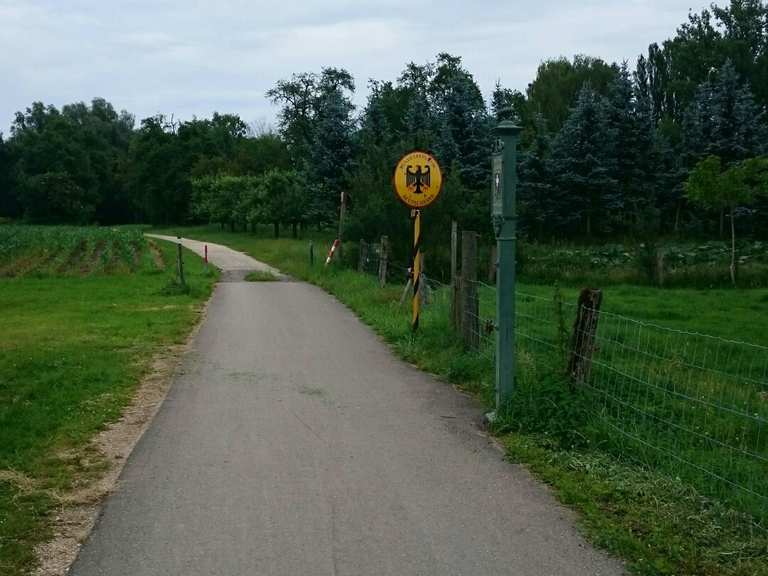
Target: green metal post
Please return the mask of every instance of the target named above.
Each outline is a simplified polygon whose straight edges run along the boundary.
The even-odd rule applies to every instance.
[[[496,277],[497,293],[496,383],[496,415],[502,414],[510,402],[514,388],[516,360],[515,353],[515,297],[516,215],[517,157],[517,145],[521,128],[509,121],[502,121],[497,127],[496,132],[499,138],[499,149],[493,160],[493,221],[497,239],[498,268]]]

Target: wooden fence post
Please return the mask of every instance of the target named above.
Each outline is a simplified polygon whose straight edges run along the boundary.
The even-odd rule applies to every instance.
[[[387,280],[387,273],[389,249],[388,238],[386,235],[381,237],[380,246],[380,251],[378,275],[380,287],[385,287]]]
[[[456,221],[452,221],[451,230],[451,252],[450,256],[451,260],[450,264],[451,276],[451,304],[450,309],[451,319],[451,323],[454,329],[458,331],[460,327],[461,316],[460,315],[460,300],[459,296],[460,292],[459,279],[457,271],[458,247],[458,225]]]
[[[479,306],[477,286],[477,233],[473,231],[462,231],[462,262],[461,285],[461,299],[462,313],[461,324],[464,346],[469,349],[477,349],[479,345]]]
[[[359,245],[359,253],[358,272],[365,272],[365,267],[367,262],[368,256],[368,245],[363,238],[361,239]]]
[[[602,301],[602,291],[593,289],[583,289],[579,297],[577,312],[570,344],[570,357],[568,369],[569,375],[573,383],[584,383],[589,377],[591,369],[593,355],[596,349],[595,344],[600,309]]]
[[[178,237],[177,252],[177,262],[178,276],[179,282],[181,286],[186,286],[185,279],[183,261],[182,250],[182,246],[181,237]]]

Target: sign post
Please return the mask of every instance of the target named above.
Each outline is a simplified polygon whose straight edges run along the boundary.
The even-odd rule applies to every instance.
[[[413,228],[414,232],[412,254],[412,275],[413,279],[412,283],[413,287],[412,308],[412,327],[413,331],[417,331],[419,323],[421,300],[420,296],[421,262],[421,212],[418,208],[411,211],[413,222]]]
[[[515,337],[515,282],[516,224],[517,146],[521,129],[510,121],[501,121],[495,130],[499,138],[495,152],[492,158],[492,222],[497,241],[498,268],[496,277],[497,295],[496,373],[495,381],[496,397],[496,412],[489,415],[491,421],[505,410],[512,396],[514,385],[516,364]]]
[[[403,156],[397,164],[393,176],[393,187],[396,195],[403,203],[411,209],[414,230],[411,269],[413,290],[412,303],[412,317],[411,324],[413,331],[418,330],[419,323],[421,299],[420,295],[421,283],[421,243],[422,239],[421,220],[421,209],[431,205],[438,197],[442,188],[442,174],[439,164],[433,155],[427,152],[419,150],[415,150]]]

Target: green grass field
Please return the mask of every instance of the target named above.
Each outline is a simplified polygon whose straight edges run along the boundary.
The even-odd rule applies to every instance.
[[[649,244],[634,242],[609,244],[594,246],[565,243],[545,244],[522,242],[520,246],[520,272],[524,277],[538,282],[591,284],[597,283],[604,287],[625,284],[657,285],[660,281],[665,287],[731,287],[729,275],[730,247],[728,241],[686,242],[667,239]],[[737,253],[739,265],[739,286],[747,288],[768,287],[768,253],[765,242],[742,239],[737,242]]]
[[[33,546],[50,536],[47,519],[57,503],[57,496],[75,484],[99,474],[105,465],[96,454],[82,452],[94,434],[119,417],[154,355],[168,345],[184,341],[198,318],[202,304],[210,293],[216,275],[205,274],[200,260],[187,251],[186,264],[189,294],[165,295],[173,284],[174,247],[162,242],[147,244],[135,230],[15,227],[14,249],[1,251],[0,264],[7,278],[0,278],[0,314],[4,324],[0,336],[0,575],[9,576],[27,574],[33,563]],[[0,226],[0,238],[10,239],[4,226]],[[29,235],[30,241],[21,243],[21,235]]]
[[[760,516],[765,500],[712,479],[711,471],[763,493],[768,438],[763,421],[768,414],[763,389],[742,377],[749,358],[765,359],[761,348],[753,358],[716,340],[714,348],[696,332],[768,346],[768,335],[760,320],[768,314],[768,289],[663,289],[629,285],[610,286],[605,289],[603,327],[598,343],[611,365],[596,365],[591,390],[572,390],[565,380],[553,286],[522,283],[518,297],[519,329],[530,338],[519,338],[518,392],[512,412],[499,431],[512,459],[523,462],[554,487],[563,501],[582,512],[582,525],[595,542],[627,559],[634,574],[674,574],[739,575],[768,574],[768,534],[750,521],[750,511]],[[308,240],[273,239],[203,227],[173,230],[191,238],[226,244],[271,264],[292,275],[319,284],[351,308],[392,346],[401,357],[478,395],[490,408],[492,401],[493,364],[491,338],[483,334],[480,353],[465,351],[450,326],[446,291],[438,289],[422,317],[421,329],[416,338],[410,333],[407,308],[398,305],[403,284],[379,288],[373,276],[322,265],[330,238],[314,235],[315,267],[309,267]],[[569,330],[578,288],[562,286],[563,324]],[[492,316],[495,296],[492,289],[481,287],[481,316]],[[661,457],[668,448],[685,461]],[[626,323],[624,315],[648,324]],[[609,425],[620,426],[626,437]],[[691,465],[706,467],[706,474]]]
[[[266,271],[254,271],[249,273],[245,276],[245,280],[249,282],[270,282],[277,281],[280,279],[270,272]]]

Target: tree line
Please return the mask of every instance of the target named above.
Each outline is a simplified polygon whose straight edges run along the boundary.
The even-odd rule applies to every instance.
[[[125,111],[118,113],[109,102],[97,97],[88,105],[80,103],[65,106],[61,109],[38,102],[16,115],[12,125],[10,138],[4,141],[0,135],[0,215],[40,223],[121,223],[144,222],[163,224],[186,222],[191,214],[192,183],[198,178],[215,174],[258,174],[270,168],[287,168],[290,163],[285,144],[277,134],[267,133],[254,135],[244,121],[234,114],[214,114],[212,118],[180,122],[163,115],[146,118],[136,128],[134,116]]]
[[[212,118],[179,122],[165,115],[144,119],[136,126],[134,117],[101,99],[56,108],[38,102],[15,116],[9,137],[0,140],[0,215],[37,222],[128,222],[173,223],[211,221],[235,228],[269,223],[278,234],[282,224],[297,232],[304,226],[328,227],[337,220],[340,191],[349,197],[347,232],[349,238],[408,238],[408,214],[393,196],[389,180],[398,156],[414,147],[433,150],[446,172],[442,199],[425,213],[426,243],[442,244],[452,219],[489,236],[490,154],[494,144],[493,126],[502,119],[513,119],[522,125],[518,222],[524,234],[540,240],[628,236],[644,238],[673,233],[710,237],[726,233],[736,220],[743,231],[764,236],[768,228],[768,199],[759,193],[738,195],[738,205],[698,201],[685,184],[702,161],[711,172],[715,158],[722,173],[768,152],[768,5],[760,0],[737,0],[692,13],[671,39],[651,46],[632,66],[583,55],[544,61],[524,92],[497,85],[488,102],[460,57],[444,53],[424,64],[408,63],[396,80],[369,80],[367,104],[359,110],[352,104],[356,83],[349,71],[331,67],[315,72],[297,73],[277,83],[266,97],[279,106],[278,131],[256,133],[236,114],[214,114]]]

